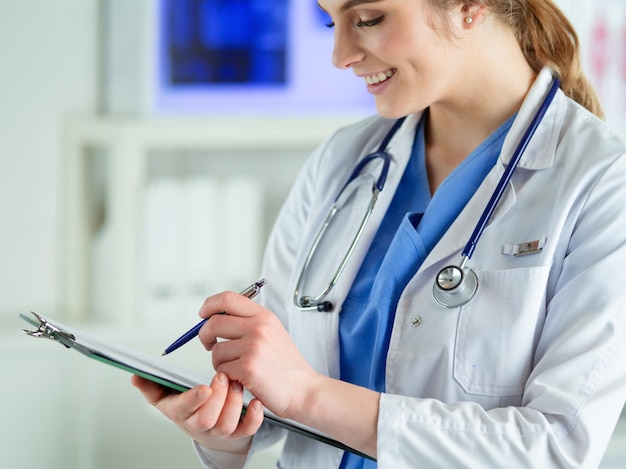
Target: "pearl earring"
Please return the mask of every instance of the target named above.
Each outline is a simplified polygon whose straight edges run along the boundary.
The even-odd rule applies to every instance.
[[[465,23],[470,24],[473,22],[473,18],[469,16],[465,18]]]

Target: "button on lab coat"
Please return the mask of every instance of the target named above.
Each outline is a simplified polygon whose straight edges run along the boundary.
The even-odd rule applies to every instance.
[[[463,249],[515,149],[549,89],[552,74],[543,69],[522,106],[505,141],[499,161],[403,291],[398,304],[387,358],[386,387],[379,404],[377,454],[380,468],[497,468],[597,467],[601,459],[626,398],[625,334],[626,302],[626,144],[604,124],[559,91],[526,150],[468,265],[477,272],[479,285],[475,298],[465,306],[447,309],[437,304],[432,295],[434,277],[443,266],[459,263]],[[407,118],[387,148],[392,157],[388,180],[360,242],[344,274],[329,296],[335,307],[333,313],[301,312],[292,305],[295,284],[306,253],[333,199],[359,159],[377,148],[393,122],[375,116],[338,131],[309,158],[280,214],[269,241],[263,272],[268,282],[258,300],[279,315],[303,355],[318,372],[337,378],[339,374],[338,320],[341,307],[408,162],[419,114]],[[336,259],[343,255],[363,211],[347,209],[339,215],[329,242],[320,247],[307,278],[304,293],[317,293],[330,279]],[[288,431],[280,468],[338,468],[342,451]],[[543,249],[524,256],[512,256],[512,247],[545,239]],[[266,445],[281,430],[264,427],[255,438],[253,450]],[[199,448],[199,455],[209,467],[212,453]]]

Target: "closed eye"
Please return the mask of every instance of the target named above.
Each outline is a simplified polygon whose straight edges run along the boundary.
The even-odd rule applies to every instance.
[[[382,22],[383,20],[383,16],[374,19],[368,20],[361,20],[356,23],[357,28],[358,27],[371,27],[376,25]]]

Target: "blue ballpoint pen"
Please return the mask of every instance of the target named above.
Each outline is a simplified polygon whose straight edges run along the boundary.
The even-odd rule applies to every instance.
[[[179,348],[197,336],[201,328],[210,317],[202,320],[198,324],[188,331],[175,341],[163,352],[162,356],[166,355]],[[261,279],[243,290],[240,294],[251,299],[255,297],[259,292],[262,286],[266,283],[265,279]],[[225,313],[217,313],[221,315]]]

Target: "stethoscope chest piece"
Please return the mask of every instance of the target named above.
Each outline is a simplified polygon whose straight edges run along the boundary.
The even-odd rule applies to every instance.
[[[451,308],[461,306],[469,302],[473,297],[477,290],[478,284],[478,280],[477,276],[473,270],[464,266],[450,265],[440,270],[433,287],[433,295],[438,304],[447,308]]]

